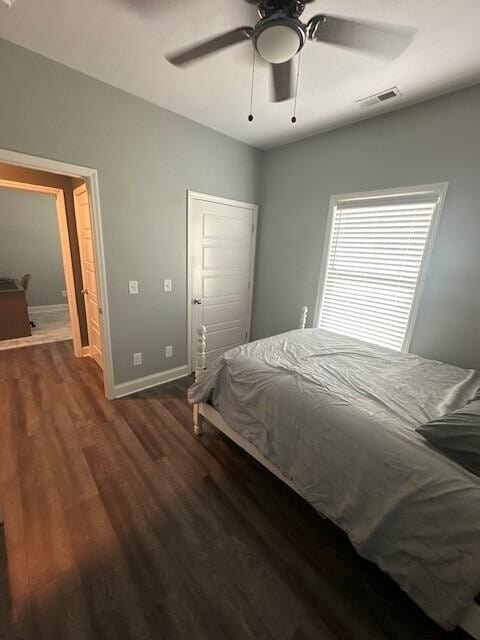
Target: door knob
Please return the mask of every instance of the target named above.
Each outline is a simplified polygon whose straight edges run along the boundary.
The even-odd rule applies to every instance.
[[[194,298],[193,301],[193,303],[198,305],[202,304],[202,303],[201,299],[197,298]]]

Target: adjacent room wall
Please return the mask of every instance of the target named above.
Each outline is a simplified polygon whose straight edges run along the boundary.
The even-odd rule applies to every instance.
[[[25,273],[30,273],[32,277],[27,293],[27,299],[29,306],[65,304],[67,300],[61,295],[65,288],[65,283],[56,210],[56,202],[53,196],[0,187],[0,276],[13,277],[19,280]]]
[[[3,91],[0,106],[0,147],[98,169],[99,177],[112,338],[115,384],[186,364],[187,305],[186,296],[186,189],[257,203],[259,199],[259,173],[262,154],[248,146],[0,39],[0,85]],[[139,280],[139,296],[128,296],[128,279]],[[143,365],[132,367],[132,352],[143,352]],[[172,278],[173,293],[163,293],[163,278]],[[174,345],[174,358],[165,359],[165,345]]]
[[[296,327],[300,307],[305,304],[313,311],[316,298],[330,195],[448,181],[450,185],[416,323],[411,350],[421,355],[468,367],[480,368],[480,288],[480,139],[479,135],[480,85],[472,88],[276,149],[266,153],[263,175],[262,209],[259,228],[254,306],[253,337],[259,338]]]

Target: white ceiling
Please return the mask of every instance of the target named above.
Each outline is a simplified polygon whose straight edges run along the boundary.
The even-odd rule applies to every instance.
[[[231,136],[261,148],[268,148],[469,85],[480,82],[480,0],[317,0],[307,6],[302,19],[307,20],[316,13],[327,13],[413,27],[417,30],[414,41],[400,58],[387,64],[331,46],[308,42],[302,55],[296,125],[290,124],[293,102],[274,104],[269,101],[269,71],[266,65],[257,66],[254,103],[255,122],[251,124],[246,120],[249,112],[252,50],[249,42],[211,56],[184,70],[177,69],[165,61],[163,54],[231,28],[256,23],[256,9],[242,0],[16,0],[12,9],[0,8],[0,36],[41,54]],[[404,97],[365,110],[356,105],[357,100],[392,87],[398,86]]]

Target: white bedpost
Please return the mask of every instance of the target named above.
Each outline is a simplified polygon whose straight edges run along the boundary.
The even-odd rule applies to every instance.
[[[305,329],[307,316],[308,312],[308,308],[306,306],[302,306],[299,321],[299,329]]]
[[[193,417],[194,435],[199,436],[202,434],[202,427],[200,422],[199,405],[198,403],[197,403],[193,405]]]
[[[196,358],[195,376],[195,380],[198,381],[202,373],[206,368],[206,329],[205,325],[201,325],[198,334],[198,338]],[[200,421],[199,404],[193,404],[193,415],[194,433],[197,437],[202,434],[202,428]]]
[[[201,325],[198,333],[198,337],[196,357],[195,377],[195,381],[199,380],[202,372],[206,369],[206,329],[205,325]]]

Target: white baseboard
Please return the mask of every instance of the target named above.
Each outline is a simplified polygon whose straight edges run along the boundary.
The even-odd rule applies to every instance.
[[[191,373],[190,369],[188,365],[184,365],[179,367],[122,383],[114,385],[114,398],[119,398],[137,392],[184,377]]]
[[[57,304],[53,305],[48,305],[28,306],[29,311],[52,311],[67,310],[68,308],[68,304]]]

